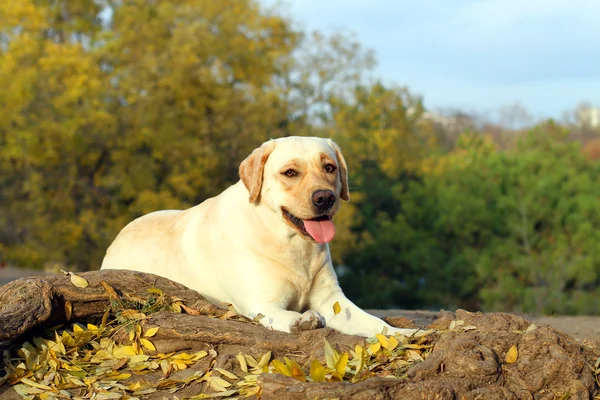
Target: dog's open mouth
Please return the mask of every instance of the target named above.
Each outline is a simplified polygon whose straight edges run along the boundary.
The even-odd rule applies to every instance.
[[[284,208],[282,208],[284,217],[303,235],[312,239],[319,243],[326,243],[331,241],[335,235],[335,226],[330,216],[324,215],[312,219],[302,220],[291,213]]]

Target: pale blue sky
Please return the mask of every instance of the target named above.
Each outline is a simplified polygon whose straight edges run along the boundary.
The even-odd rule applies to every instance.
[[[301,27],[329,32],[339,29],[354,32],[363,45],[375,50],[378,62],[377,74],[386,81],[408,86],[411,91],[424,97],[425,105],[432,109],[457,108],[491,116],[501,107],[519,102],[537,117],[562,117],[564,111],[573,110],[582,100],[600,106],[600,0],[330,0],[283,0],[283,8]],[[261,0],[266,4],[274,4],[272,0]]]

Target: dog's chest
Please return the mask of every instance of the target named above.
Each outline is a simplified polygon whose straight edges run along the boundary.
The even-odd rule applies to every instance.
[[[329,255],[327,246],[317,246],[301,238],[296,239],[278,249],[277,258],[274,263],[270,263],[269,270],[264,270],[264,274],[270,276],[271,288],[276,294],[276,302],[283,308],[291,311],[302,312],[308,309],[314,289],[314,282],[318,274],[328,263]]]
[[[295,282],[288,286],[291,290],[287,294],[287,296],[285,308],[291,311],[301,312],[306,311],[308,307],[311,285],[312,282]]]
[[[284,307],[289,310],[299,312],[307,311],[313,290],[315,278],[322,266],[321,260],[313,258],[311,263],[307,263],[303,266],[302,263],[298,263],[294,269],[289,269],[286,278],[286,287],[285,291],[286,303]]]

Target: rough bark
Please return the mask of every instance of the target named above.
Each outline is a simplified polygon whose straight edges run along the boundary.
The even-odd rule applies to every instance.
[[[435,345],[430,356],[410,369],[406,379],[371,378],[358,383],[303,383],[279,374],[263,374],[260,378],[263,399],[312,399],[316,398],[365,399],[553,399],[570,392],[570,399],[588,399],[599,392],[592,368],[600,354],[600,343],[588,341],[582,343],[549,327],[542,327],[526,332],[531,323],[524,318],[504,313],[482,314],[459,310],[455,313],[441,312],[430,326],[443,331],[430,338]],[[146,296],[149,288],[153,286],[179,299],[202,315],[181,314],[163,311],[151,315],[142,322],[145,328],[156,326],[161,327],[153,340],[158,352],[207,350],[216,355],[216,366],[241,373],[234,357],[240,351],[257,357],[270,350],[275,357],[292,356],[302,365],[312,357],[323,360],[323,338],[342,351],[364,343],[364,339],[325,329],[303,332],[297,335],[268,330],[257,324],[224,319],[226,311],[214,306],[197,293],[169,280],[149,274],[124,271],[98,271],[79,274],[89,282],[89,287],[79,288],[73,285],[68,276],[58,275],[21,279],[0,287],[0,341],[5,345],[18,344],[39,328],[66,321],[65,304],[70,302],[72,309],[71,320],[81,320],[88,317],[102,315],[107,308],[111,296],[100,282],[106,282],[122,300]],[[454,318],[477,328],[466,332],[446,330]],[[513,364],[505,361],[506,354],[513,344],[518,347],[518,359]],[[0,387],[0,398],[17,398],[6,384]],[[410,324],[410,320],[389,317],[388,322],[405,326]],[[191,385],[181,395],[198,393],[204,387]],[[146,397],[160,399],[165,395],[159,392]]]
[[[73,285],[68,275],[51,275],[18,279],[0,287],[0,342],[13,339],[41,325],[48,325],[66,321],[65,311],[65,302],[71,303],[72,309],[71,320],[77,320],[96,315],[101,315],[109,305],[109,294],[100,282],[105,281],[124,300],[134,297],[147,297],[149,288],[155,287],[175,297],[181,298],[187,306],[194,308],[203,314],[219,316],[227,312],[211,304],[196,292],[172,281],[155,275],[129,271],[97,271],[78,274],[89,282],[89,286],[82,288]]]

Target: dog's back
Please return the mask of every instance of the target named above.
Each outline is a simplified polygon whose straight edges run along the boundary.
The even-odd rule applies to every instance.
[[[164,256],[169,257],[169,263],[172,263],[172,256],[178,245],[172,241],[179,236],[173,234],[178,228],[178,217],[184,211],[176,210],[163,210],[150,213],[138,218],[131,222],[120,232],[115,240],[107,250],[106,255],[102,263],[101,269],[112,269],[139,270],[160,275],[164,274],[166,260]]]
[[[207,200],[198,205],[186,210],[165,210],[153,212],[138,218],[127,225],[117,236],[106,252],[101,269],[118,269],[145,272],[165,277],[197,291],[216,304],[228,300],[220,281],[225,272],[214,266],[221,266],[217,261],[221,258],[220,254],[228,254],[221,247],[219,224],[214,221],[220,213],[217,209],[218,200],[224,197],[223,192],[221,195]],[[198,279],[199,276],[206,279]]]

